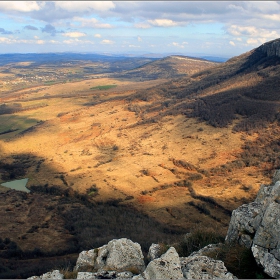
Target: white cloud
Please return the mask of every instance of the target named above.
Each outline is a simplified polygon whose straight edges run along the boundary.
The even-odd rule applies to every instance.
[[[68,39],[70,40],[64,40],[63,43],[65,44],[69,44],[70,45],[74,43],[75,41],[72,39]]]
[[[179,24],[173,21],[174,20],[166,19],[156,19],[154,20],[148,20],[148,22],[154,26],[163,27],[169,27],[176,26]]]
[[[152,27],[150,24],[146,23],[138,23],[134,24],[135,29],[136,28],[143,29],[147,29]]]
[[[100,23],[97,19],[93,18],[88,19],[86,18],[78,17],[74,17],[73,20],[77,22],[78,22],[78,26],[80,27],[97,28],[112,28],[114,27],[110,24],[106,23]],[[72,24],[72,26],[75,26],[75,24]]]
[[[46,41],[42,40],[27,40],[23,39],[13,38],[0,37],[0,43],[7,44],[37,44],[41,45],[46,43]]]
[[[247,4],[247,8],[253,12],[255,11],[258,12],[265,14],[266,13],[272,13],[276,11],[277,10],[279,10],[279,6],[276,1],[249,1],[245,4]]]
[[[12,11],[25,12],[29,12],[36,11],[40,10],[44,4],[43,2],[40,6],[37,1],[0,1],[0,10],[3,11]]]
[[[173,42],[167,46],[172,46],[180,48],[185,48],[185,45],[189,44],[186,42],[180,43],[176,42]]]
[[[280,15],[278,14],[270,14],[272,15],[267,14],[263,14],[262,16],[265,20],[266,19],[274,21],[280,21]]]
[[[252,26],[245,26],[231,25],[228,29],[228,31],[231,35],[236,36],[254,36],[258,35],[258,31],[256,27]]]
[[[101,41],[101,44],[113,44],[115,43],[111,40],[105,39]]]
[[[129,47],[132,48],[140,48],[140,46],[138,46],[130,44]]]
[[[232,41],[230,41],[229,44],[233,46],[235,46],[235,43]]]
[[[107,11],[114,8],[115,4],[111,1],[54,1],[56,7],[64,10],[70,12],[79,12],[98,11]]]
[[[11,39],[4,37],[0,37],[0,43],[2,43],[9,44],[13,42]]]
[[[100,38],[103,37],[99,34],[95,34],[94,37],[96,38]]]
[[[86,36],[86,34],[81,32],[69,32],[62,34],[63,36],[73,38],[77,38]]]
[[[246,43],[249,45],[258,45],[259,43],[258,39],[250,38],[248,39],[247,39]]]
[[[87,40],[81,40],[77,38],[73,38],[75,39],[64,40],[63,43],[66,44],[73,45],[88,44],[93,45],[94,43],[94,42]]]
[[[36,43],[37,44],[41,45],[46,43],[45,42],[44,40],[37,40]]]
[[[280,32],[279,34],[276,30],[272,30],[261,28],[260,28],[253,26],[245,26],[231,25],[228,29],[229,34],[234,36],[238,36],[237,40],[241,41],[243,39],[239,37],[248,37],[249,41],[249,42],[253,41],[250,39],[254,38],[260,42],[264,43],[265,42],[269,40],[272,40],[280,37]],[[246,42],[249,44],[252,44],[250,43]]]

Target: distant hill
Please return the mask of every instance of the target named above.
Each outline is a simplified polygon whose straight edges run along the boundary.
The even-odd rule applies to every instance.
[[[19,54],[15,54],[0,54],[0,66],[11,64],[17,64],[13,66],[15,66],[19,68],[22,67],[28,68],[27,67],[33,68],[42,64],[47,65],[51,67],[63,67],[66,65],[80,65],[83,63],[85,64],[94,62],[97,63],[102,64],[102,69],[94,67],[89,67],[87,70],[88,73],[97,73],[95,74],[116,72],[125,70],[129,70],[147,63],[157,60],[156,58],[135,57],[117,56],[106,55],[86,53],[33,53]],[[28,66],[24,65],[24,66],[18,64],[21,62],[33,62]]]
[[[173,55],[151,62],[131,70],[125,71],[118,73],[113,77],[118,78],[134,79],[143,80],[150,80],[154,79],[163,78],[167,79],[184,77],[187,75],[191,75],[197,72],[217,65],[217,63],[203,59],[190,57],[185,56]]]
[[[163,108],[168,103],[168,107],[164,114],[183,113],[191,117],[197,117],[216,127],[225,127],[237,118],[241,117],[243,119],[235,125],[235,130],[248,130],[261,128],[276,120],[280,120],[279,108],[280,104],[280,38],[273,41],[266,43],[255,49],[236,57],[234,57],[226,62],[186,77],[163,84],[159,87],[139,92],[135,96],[135,98],[160,100],[164,100]],[[164,60],[160,60],[149,65],[159,65]]]

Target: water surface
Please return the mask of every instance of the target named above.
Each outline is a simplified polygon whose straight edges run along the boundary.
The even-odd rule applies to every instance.
[[[30,190],[26,188],[26,185],[28,181],[28,178],[26,178],[24,179],[16,180],[8,182],[2,183],[1,185],[5,187],[9,187],[8,188],[20,191],[23,191],[29,193],[30,191]]]

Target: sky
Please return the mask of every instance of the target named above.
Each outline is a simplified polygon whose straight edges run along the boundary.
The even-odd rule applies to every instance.
[[[0,1],[0,53],[35,53],[58,52],[104,53],[119,54],[145,54],[149,53],[158,54],[205,55],[229,58],[241,54],[259,46],[264,43],[280,37],[280,1]]]

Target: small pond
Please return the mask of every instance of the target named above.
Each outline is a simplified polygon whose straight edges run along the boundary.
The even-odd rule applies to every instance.
[[[25,178],[25,179],[10,181],[11,182],[2,183],[1,185],[8,188],[16,190],[25,192],[29,193],[30,191],[30,190],[26,188],[26,185],[28,181],[28,178]]]

